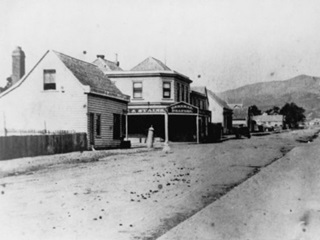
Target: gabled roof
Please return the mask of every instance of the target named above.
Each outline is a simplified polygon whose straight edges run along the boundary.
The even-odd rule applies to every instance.
[[[40,59],[30,71],[26,74],[18,81],[9,88],[5,90],[6,91],[0,93],[0,98],[1,98],[9,93],[20,86],[29,76],[40,63],[46,56],[49,52],[49,49]]]
[[[243,108],[243,104],[241,103],[228,103],[227,105],[232,109]]]
[[[155,58],[151,57],[149,57],[131,69],[131,71],[171,71],[171,69],[159,60]]]
[[[237,107],[233,109],[233,118],[234,120],[241,119],[246,119],[248,116],[248,109],[247,107],[241,108]]]
[[[191,93],[191,97],[192,99],[194,95],[195,95],[199,97],[199,96],[206,99],[206,100],[209,104],[208,94],[207,96],[207,91],[206,87],[202,86],[191,86],[190,88],[191,90],[190,95]]]
[[[59,58],[63,63],[72,73],[80,82],[81,84],[85,85],[90,86],[90,92],[93,93],[100,94],[115,98],[124,100],[129,101],[129,96],[123,94],[104,74],[99,68],[98,66],[66,55],[55,51],[53,51]]]
[[[208,92],[209,94],[208,93],[209,98],[211,98],[217,102],[220,106],[226,109],[232,110],[232,108],[228,106],[228,104],[223,100],[216,95],[216,94],[209,90]]]
[[[176,71],[172,70],[167,66],[159,60],[156,59],[152,57],[149,57],[139,64],[130,70],[128,71],[104,71],[104,72],[108,77],[113,79],[116,78],[125,78],[129,79],[135,77],[173,77],[183,81],[187,83],[191,83],[193,81],[190,78]]]
[[[207,90],[205,86],[191,86],[191,91],[193,91],[201,94],[207,96]]]
[[[123,69],[122,69],[114,62],[104,59],[98,57],[93,63],[94,64],[98,66],[103,71],[108,71],[106,72],[113,71],[123,71]]]

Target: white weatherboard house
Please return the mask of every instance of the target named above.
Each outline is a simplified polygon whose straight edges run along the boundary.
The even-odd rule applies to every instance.
[[[122,138],[125,133],[125,114],[127,110],[127,105],[129,101],[129,96],[122,94],[118,88],[110,81],[96,65],[79,60],[58,52],[50,50],[46,52],[33,69],[11,87],[4,92],[0,94],[0,133],[5,134],[34,131],[37,132],[57,132],[62,131],[87,133],[88,139],[88,143],[96,148],[101,148],[118,147]]]

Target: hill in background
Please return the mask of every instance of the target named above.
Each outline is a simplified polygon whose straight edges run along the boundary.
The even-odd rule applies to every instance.
[[[264,111],[273,107],[274,106],[282,107],[285,103],[293,102],[306,110],[305,114],[308,119],[312,119],[320,116],[320,78],[305,75],[301,75],[288,80],[268,82],[263,82],[247,85],[239,88],[222,92],[217,94],[222,99],[229,103],[243,103],[244,106],[256,105],[260,109]]]

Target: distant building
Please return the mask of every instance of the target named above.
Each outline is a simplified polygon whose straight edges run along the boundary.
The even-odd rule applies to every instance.
[[[268,128],[273,127],[281,127],[281,129],[284,125],[284,116],[282,115],[267,115],[265,112],[264,114],[256,116],[253,116],[252,118],[258,126],[264,126]]]
[[[203,102],[202,106],[192,104],[191,97],[197,95],[197,93],[191,93],[190,88],[192,81],[186,76],[173,70],[157,59],[149,57],[129,71],[124,71],[119,69],[115,69],[115,62],[105,60],[100,58],[94,61],[106,74],[116,85],[121,91],[131,97],[128,109],[128,131],[130,139],[139,138],[145,138],[150,127],[154,128],[155,136],[165,141],[195,141],[199,142],[205,139],[208,133],[208,124],[210,121],[210,113],[208,110],[206,96],[199,95],[199,103]]]
[[[233,111],[228,105],[228,104],[211,91],[208,92],[209,105],[209,109],[211,112],[211,119],[212,123],[219,123],[221,124],[223,129],[223,133],[226,134],[230,133],[232,131]]]
[[[207,137],[209,133],[208,132],[209,127],[208,126],[210,122],[211,124],[211,112],[207,109],[209,109],[209,105],[208,92],[205,86],[191,86],[190,98],[190,102],[192,105],[197,107],[200,114],[199,120],[200,134],[201,134],[200,138],[203,139]]]
[[[122,138],[125,134],[125,116],[129,100],[129,96],[123,94],[103,73],[96,65],[79,60],[55,51],[47,51],[35,66],[20,80],[15,83],[11,88],[0,94],[0,131],[2,134],[18,134],[21,132],[59,132],[63,131],[70,132],[82,132],[87,133],[88,138],[88,142],[96,148],[101,148],[118,147]],[[21,77],[24,66],[20,66],[21,74],[13,74]]]
[[[311,126],[320,125],[320,118],[315,118],[311,120],[309,122],[310,127]]]
[[[248,120],[249,122],[248,113],[248,107],[243,107],[243,104],[241,103],[234,103],[232,104],[228,103],[228,106],[233,110],[232,123],[233,127],[243,126],[244,127],[248,127]]]
[[[107,60],[104,55],[97,55],[97,59],[92,63],[96,65],[104,72],[117,71],[123,71],[122,67],[121,69],[120,67],[120,63],[117,58],[115,61],[115,62]]]

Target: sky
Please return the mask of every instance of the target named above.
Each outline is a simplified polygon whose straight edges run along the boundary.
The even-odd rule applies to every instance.
[[[203,85],[215,92],[219,92],[262,81],[285,80],[301,74],[320,76],[320,1],[316,0],[173,0],[52,0],[0,0],[0,86],[4,86],[11,73],[12,66],[11,55],[16,46],[21,46],[26,55],[26,73],[31,69],[47,50],[52,49],[89,62],[94,61],[97,54],[104,54],[108,60],[114,60],[117,52],[121,68],[128,70],[150,56],[157,58],[173,69],[191,78],[194,85]]]

